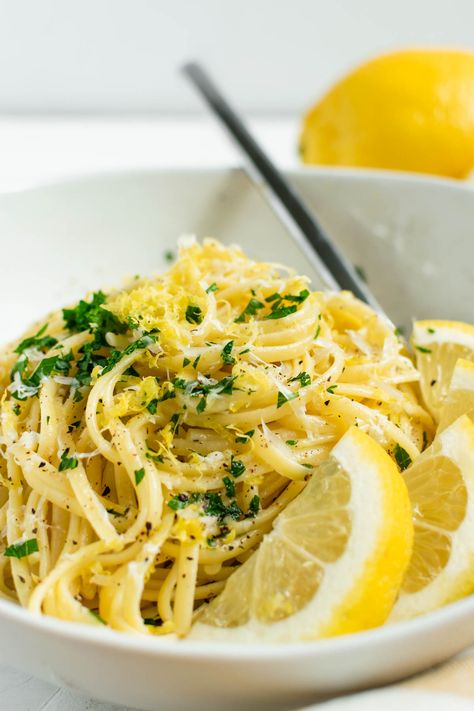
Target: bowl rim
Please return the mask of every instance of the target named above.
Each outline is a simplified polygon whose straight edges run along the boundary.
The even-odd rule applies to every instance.
[[[0,190],[0,200],[9,196],[25,196],[50,189],[59,189],[63,187],[70,187],[110,180],[123,180],[131,178],[167,176],[175,177],[181,175],[187,177],[207,175],[211,176],[226,175],[235,173],[253,179],[243,165],[229,164],[222,166],[198,167],[194,166],[172,167],[173,166],[95,170],[89,173],[76,173],[45,180],[40,180],[33,184],[18,188],[5,188]],[[281,172],[292,179],[302,177],[351,180],[355,182],[372,182],[376,180],[383,183],[389,183],[438,187],[456,192],[474,195],[474,178],[470,181],[419,173],[383,169],[367,168],[320,166],[315,165],[307,166],[295,166],[281,167]]]
[[[361,652],[363,647],[409,639],[464,618],[468,614],[474,615],[474,594],[414,619],[337,637],[299,642],[251,642],[212,640],[177,640],[157,635],[141,636],[116,631],[107,627],[88,625],[35,614],[13,601],[0,598],[0,627],[4,619],[36,632],[45,633],[59,638],[93,644],[100,647],[128,652],[134,651],[148,656],[164,656],[215,661],[224,658],[234,661],[250,661],[263,664],[271,660],[333,655],[344,653]],[[52,189],[80,187],[98,182],[164,176],[215,176],[236,173],[247,174],[240,166],[230,165],[221,167],[201,168],[197,167],[129,169],[102,171],[59,178],[18,189],[0,191],[0,204],[11,196],[23,197]],[[351,179],[355,182],[375,182],[432,186],[474,196],[474,184],[428,175],[382,170],[351,168],[331,168],[315,166],[297,166],[282,171],[291,178],[309,177],[314,178]]]
[[[251,661],[264,664],[270,660],[321,657],[360,652],[365,648],[393,642],[406,642],[418,636],[464,619],[467,614],[474,615],[474,594],[414,619],[381,626],[367,630],[335,637],[297,642],[256,642],[180,639],[156,635],[142,636],[114,630],[104,626],[88,625],[34,613],[12,601],[0,598],[0,628],[3,618],[30,629],[53,637],[97,645],[103,648],[127,652],[133,651],[149,656],[183,657],[189,659],[221,660],[223,655],[235,661]]]

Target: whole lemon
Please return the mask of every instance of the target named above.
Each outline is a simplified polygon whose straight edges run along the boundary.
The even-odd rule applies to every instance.
[[[368,167],[420,172],[455,178],[464,178],[474,166],[474,53],[458,50],[433,50],[419,49],[398,51],[375,58],[356,69],[336,84],[305,116],[301,136],[300,149],[302,160],[309,164]]]

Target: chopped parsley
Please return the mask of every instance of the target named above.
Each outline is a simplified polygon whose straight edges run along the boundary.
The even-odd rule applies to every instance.
[[[107,297],[101,290],[94,293],[90,302],[84,300],[80,300],[76,307],[63,309],[63,318],[67,329],[72,332],[79,332],[88,331],[94,334],[94,347],[107,344],[105,339],[106,333],[110,332],[118,334],[125,333],[129,326],[121,322],[113,313],[101,307],[106,303]]]
[[[170,422],[172,426],[171,430],[172,430],[173,435],[177,433],[179,430],[179,423],[180,413],[175,413],[170,417]]]
[[[321,325],[319,324],[318,324],[314,337],[315,340],[319,337],[321,329]]]
[[[134,352],[135,350],[144,349],[156,342],[156,336],[148,333],[128,345],[124,350],[120,351],[114,349],[109,357],[105,362],[104,366],[101,372],[101,376],[111,371],[122,358]]]
[[[201,358],[201,354],[199,354],[194,360],[192,364],[193,369],[195,369],[196,370],[198,365]]]
[[[240,476],[245,472],[246,468],[244,463],[240,460],[234,458],[232,454],[229,469],[230,473],[234,478],[238,478]]]
[[[149,626],[158,627],[162,626],[163,622],[162,622],[161,618],[157,617],[158,618],[144,618],[143,621],[145,625]]]
[[[251,500],[249,506],[249,515],[253,517],[254,517],[258,514],[260,507],[260,498],[258,495],[254,495]]]
[[[182,367],[185,367],[191,363],[191,360],[189,358],[185,357],[184,357],[182,365]]]
[[[185,493],[181,493],[172,497],[167,503],[168,507],[176,511],[182,509],[186,507],[191,503],[199,499],[193,499],[193,495],[189,496],[189,495]]]
[[[286,440],[286,444],[289,446],[296,446],[297,444],[297,440],[295,440],[289,439],[291,440]]]
[[[41,350],[52,347],[57,343],[57,339],[50,336],[44,335],[48,326],[47,322],[35,335],[22,340],[16,348],[14,352],[20,354],[28,348],[34,348]]]
[[[183,391],[185,395],[196,396],[212,394],[232,394],[234,387],[234,383],[237,376],[230,375],[225,377],[220,380],[216,380],[202,377],[198,380],[191,380],[187,381],[181,378],[176,378],[173,382],[174,388]]]
[[[277,292],[276,292],[269,296],[270,297],[265,298],[265,302],[270,303],[277,300],[281,300],[282,298],[282,296]]]
[[[237,521],[242,515],[242,511],[234,499],[228,506],[225,505],[220,495],[214,492],[208,492],[202,497],[203,505],[203,509],[206,515],[215,517],[222,522],[227,516]]]
[[[68,369],[67,363],[59,356],[51,356],[53,357],[43,358],[33,373],[28,380],[28,384],[38,387],[43,379],[49,377],[56,368],[59,359],[61,361],[60,368],[64,373],[66,367]]]
[[[138,486],[143,479],[145,475],[145,471],[144,467],[134,471],[135,482],[137,486]]]
[[[266,319],[279,319],[284,318],[289,315],[295,313],[298,307],[294,304],[292,305],[275,309],[264,317]]]
[[[169,250],[168,250],[164,252],[164,257],[167,262],[171,262],[174,260],[175,256],[173,251]]]
[[[246,316],[255,316],[260,309],[264,308],[264,304],[260,301],[255,298],[251,298],[242,313],[235,320],[236,323],[242,323],[246,321]]]
[[[198,414],[202,414],[205,410],[207,405],[207,400],[206,396],[202,396],[197,404],[196,411]]]
[[[300,291],[298,295],[294,295],[290,294],[285,295],[281,298],[284,300],[300,303],[304,301],[308,298],[310,294],[309,290],[305,289],[301,291]]]
[[[221,353],[221,358],[224,363],[233,365],[236,361],[232,354],[232,350],[234,345],[234,341],[232,340],[226,343]]]
[[[227,495],[232,499],[228,505],[224,503],[221,495],[215,492],[199,493],[181,493],[171,498],[167,503],[168,507],[176,511],[183,509],[192,504],[199,503],[202,508],[202,515],[215,517],[220,523],[224,522],[226,518],[230,518],[234,520],[241,520],[245,515],[233,497],[235,492],[235,487],[231,479],[226,478],[228,483],[225,483]],[[246,516],[254,516],[258,513],[260,506],[260,500],[258,496],[254,496],[251,501],[249,510]],[[216,546],[215,538],[208,538],[207,542],[209,546],[214,547]]]
[[[288,383],[298,381],[300,382],[300,387],[305,387],[311,384],[311,378],[308,373],[307,373],[303,371],[288,380]]]
[[[151,413],[149,414],[155,415],[157,410],[157,406],[159,402],[158,398],[154,398],[147,404],[146,409]]]
[[[100,624],[105,625],[107,624],[97,611],[93,610],[89,610],[89,612]]]
[[[26,355],[22,354],[11,370],[11,379],[15,381],[15,375],[19,374],[20,378],[20,382],[16,391],[12,392],[12,396],[16,399],[22,401],[37,394],[40,386],[43,380],[55,372],[62,374],[67,374],[69,370],[72,357],[72,352],[65,356],[57,355],[42,359],[32,374],[26,379],[23,377],[29,364],[29,361]]]
[[[287,396],[282,392],[280,391],[278,392],[277,403],[277,409],[281,407],[287,402],[291,400],[296,398],[298,396],[297,393],[292,393]]]
[[[434,328],[428,327],[427,330],[428,333],[433,334],[436,332]]]
[[[125,514],[112,508],[108,508],[106,509],[107,513],[108,513],[114,517],[121,517],[125,515]]]
[[[68,457],[69,451],[67,447],[60,456],[59,472],[64,471],[69,469],[73,469],[77,468],[78,464],[78,460],[75,456]]]
[[[411,458],[405,449],[396,442],[394,449],[394,455],[397,463],[401,471],[403,471],[409,467],[412,462]]]
[[[238,443],[244,444],[248,442],[248,441],[253,435],[255,431],[254,429],[248,431],[242,435],[238,436],[235,438],[235,442]]]
[[[415,345],[415,347],[419,352],[427,354],[432,353],[432,350],[423,346],[417,345]]]
[[[235,497],[235,486],[234,482],[230,477],[226,476],[223,478],[223,482],[225,487],[226,493],[229,498],[231,498]]]
[[[207,294],[214,292],[218,291],[218,287],[216,283],[214,282],[205,290]]]
[[[189,304],[186,310],[185,317],[188,322],[192,324],[199,324],[203,321],[202,311],[200,307],[196,305]]]
[[[394,329],[394,334],[397,336],[403,336],[405,332],[405,330],[403,326],[399,326]]]
[[[148,449],[148,450],[145,454],[145,455],[147,459],[161,463],[163,463],[164,460],[162,455],[152,450]]]
[[[338,387],[337,384],[333,384],[327,388],[327,392],[331,394],[334,394],[336,388]]]
[[[13,406],[13,411],[15,415],[19,416],[21,411],[20,405],[18,403]]]
[[[32,538],[24,541],[15,543],[7,547],[4,552],[4,556],[11,557],[19,559],[30,555],[31,554],[39,551],[38,542],[36,538]]]

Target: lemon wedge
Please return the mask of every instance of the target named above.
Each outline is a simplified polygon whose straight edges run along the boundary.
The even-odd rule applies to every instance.
[[[432,444],[403,474],[411,500],[414,520],[414,538],[412,558],[402,585],[400,596],[390,616],[391,621],[406,619],[431,611],[474,591],[474,425],[468,416],[464,415],[436,437]]]
[[[420,374],[420,385],[424,401],[436,421],[439,422],[443,405],[447,395],[454,368],[459,358],[474,360],[474,326],[461,322],[433,320],[415,322],[413,332],[413,344],[416,355],[416,364]]]
[[[451,424],[463,414],[470,414],[474,409],[474,363],[461,358],[456,363],[451,380],[449,388],[441,414],[438,428],[438,432],[442,431]]]
[[[278,517],[271,533],[267,534],[259,548],[229,579],[223,592],[202,610],[191,632],[190,638],[279,641],[293,641],[338,635],[366,629],[382,624],[392,608],[410,558],[413,532],[409,499],[405,485],[394,463],[380,445],[353,426],[335,446],[328,460],[316,469],[305,489]]]

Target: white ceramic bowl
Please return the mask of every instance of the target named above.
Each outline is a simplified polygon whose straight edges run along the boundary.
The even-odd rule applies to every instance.
[[[360,634],[310,643],[274,646],[252,646],[139,638],[35,616],[0,599],[0,660],[60,685],[67,685],[103,699],[144,709],[216,710],[235,709],[291,709],[315,699],[319,695],[388,682],[435,664],[474,642],[474,596],[421,619]],[[0,196],[0,243],[2,258],[0,286],[2,341],[8,341],[46,312],[79,297],[88,289],[115,284],[126,274],[149,273],[164,266],[164,254],[182,233],[218,236],[223,242],[238,242],[253,256],[290,264],[314,277],[301,251],[292,242],[258,193],[240,171],[178,171],[104,176]],[[471,286],[474,282],[474,195],[470,187],[442,181],[378,173],[303,170],[290,175],[310,203],[314,205],[337,242],[366,273],[371,287],[396,324],[408,325],[414,316],[471,320]]]

